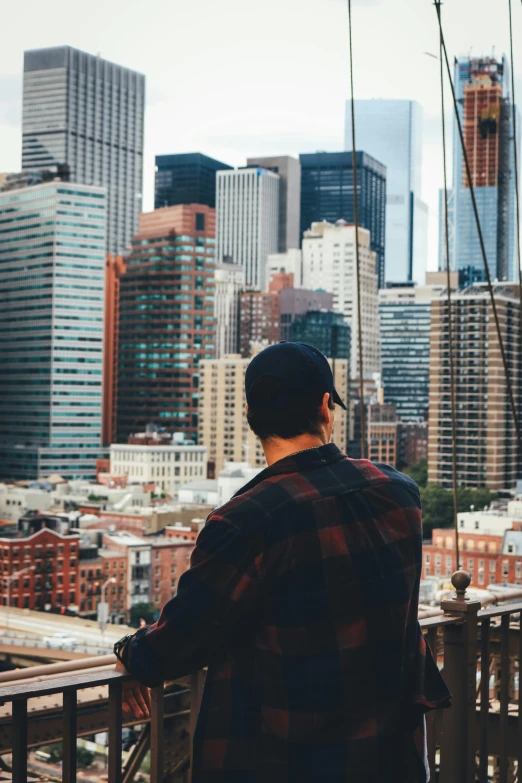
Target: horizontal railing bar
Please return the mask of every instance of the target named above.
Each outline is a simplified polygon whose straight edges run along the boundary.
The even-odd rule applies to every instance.
[[[445,615],[437,616],[421,619],[419,623],[422,629],[429,629],[435,627],[442,627],[448,625],[461,625],[464,621],[461,616]]]
[[[0,702],[3,703],[31,697],[50,695],[56,693],[114,683],[119,680],[130,679],[130,675],[125,674],[118,670],[110,670],[94,676],[89,673],[74,675],[54,680],[47,680],[43,682],[29,683],[25,683],[18,685],[0,687]]]
[[[59,673],[76,671],[81,669],[99,667],[114,664],[116,659],[113,653],[101,656],[90,656],[83,659],[79,659],[51,664],[47,664],[14,671],[0,672],[0,683],[33,678],[40,675],[50,675]]]
[[[487,618],[501,617],[508,614],[514,614],[522,612],[522,602],[517,602],[500,607],[496,606],[483,609],[478,612],[478,618],[479,620]]]

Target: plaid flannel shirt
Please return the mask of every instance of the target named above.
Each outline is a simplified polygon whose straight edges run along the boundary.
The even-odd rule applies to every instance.
[[[416,483],[390,467],[349,459],[330,444],[286,457],[261,472],[227,504],[211,513],[198,539],[190,569],[180,578],[177,595],[165,605],[157,623],[136,633],[124,649],[123,660],[131,673],[148,686],[209,666],[194,742],[194,783],[305,783],[309,781],[368,783],[423,783],[427,780],[422,755],[423,712],[449,704],[449,694],[425,642],[417,620],[421,557],[421,507]]]

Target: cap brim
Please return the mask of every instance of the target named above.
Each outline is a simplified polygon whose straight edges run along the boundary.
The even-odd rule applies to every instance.
[[[344,409],[345,410],[347,410],[346,406],[340,397],[338,393],[334,387],[333,392],[333,399],[334,403],[338,405]]]

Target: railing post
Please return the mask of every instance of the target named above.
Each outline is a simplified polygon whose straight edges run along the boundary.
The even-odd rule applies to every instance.
[[[452,578],[452,583],[456,590],[456,597],[442,602],[441,607],[445,613],[461,618],[463,622],[444,626],[444,676],[452,697],[452,708],[444,711],[442,722],[440,783],[475,783],[475,759],[477,747],[476,736],[476,681],[477,659],[477,615],[481,606],[480,601],[471,601],[466,598],[466,591],[471,581],[470,575],[463,571],[457,571]]]
[[[190,780],[192,780],[193,770],[193,748],[194,736],[199,713],[200,706],[205,679],[205,674],[203,670],[199,670],[191,675],[190,715]]]

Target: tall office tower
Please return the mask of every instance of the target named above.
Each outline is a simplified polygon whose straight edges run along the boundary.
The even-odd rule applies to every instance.
[[[108,196],[107,253],[118,254],[123,251],[137,230],[142,192],[144,103],[145,99],[145,76],[68,46],[25,51],[24,60],[22,169],[38,170],[61,164],[69,165],[71,182],[106,187]]]
[[[117,440],[125,443],[130,433],[143,430],[149,422],[163,427],[169,432],[181,432],[194,441],[198,430],[198,385],[200,360],[214,357],[214,305],[215,211],[205,205],[178,205],[140,215],[140,232],[133,240],[131,255],[126,259],[127,270],[120,283],[120,311],[117,413]]]
[[[457,481],[460,486],[475,487],[486,486],[493,490],[512,490],[518,477],[519,460],[516,436],[490,298],[485,284],[475,284],[452,296],[455,360],[457,368],[455,375],[457,411]],[[452,487],[452,449],[450,381],[448,353],[448,314],[446,298],[432,301],[428,441],[428,479],[447,488]],[[520,411],[520,303],[516,286],[503,283],[494,283],[494,291],[503,342],[516,404]]]
[[[357,283],[355,256],[356,231],[354,226],[347,225],[342,221],[338,221],[338,225],[332,225],[326,222],[312,224],[311,230],[305,232],[303,243],[303,280],[305,288],[325,290],[332,293],[334,310],[343,314],[351,329],[351,380],[359,378]],[[370,248],[370,235],[368,230],[359,227],[359,251],[361,288],[360,293],[363,354],[363,376],[365,381],[373,381],[373,375],[381,372],[377,276],[374,252]]]
[[[516,267],[514,146],[513,142],[511,106],[509,92],[509,67],[505,56],[499,61],[492,57],[463,57],[455,62],[455,85],[474,190],[491,276],[503,280],[518,280]],[[467,177],[463,153],[455,120],[454,126],[453,153],[454,233],[451,254],[454,268],[458,270],[462,287],[485,279],[481,250],[472,206],[471,193]]]
[[[379,290],[379,305],[381,337],[382,382],[384,389],[384,401],[394,405],[399,419],[405,422],[421,422],[427,420],[429,397],[431,312],[432,301],[441,296],[446,289],[444,284],[418,287],[413,284],[398,284]]]
[[[314,290],[291,287],[280,290],[279,301],[281,336],[281,340],[294,340],[291,336],[293,323],[312,311],[328,316],[333,308],[333,294],[322,290]],[[315,346],[326,355],[335,358],[341,358],[341,354],[327,350],[328,344],[323,342],[324,351],[319,345]]]
[[[64,478],[95,478],[95,460],[101,455],[102,433],[102,381],[104,326],[104,290],[107,200],[105,189],[56,181],[0,192],[0,289],[2,301],[0,316],[0,354],[3,360],[0,380],[0,473],[7,478],[32,479],[57,473]]]
[[[282,272],[288,274],[292,274],[293,278],[293,285],[297,288],[302,287],[302,251],[299,249],[291,249],[283,253],[269,254],[267,262],[267,267],[265,285],[266,290],[268,290],[270,282],[273,276]]]
[[[239,463],[248,462],[251,466],[262,468],[267,466],[260,442],[250,429],[246,417],[246,402],[244,388],[244,376],[251,359],[235,354],[216,359],[202,361],[200,367],[200,409],[198,443],[208,449],[209,468],[216,476],[228,461]],[[333,440],[341,450],[346,450],[347,412],[337,406],[333,434]],[[333,371],[336,389],[348,388],[349,370],[349,363],[347,359],[329,360]]]
[[[245,287],[245,269],[238,264],[227,262],[217,263],[215,269],[214,311],[215,317],[215,333],[216,359],[228,354],[236,354],[239,350],[240,300],[240,295]]]
[[[277,156],[273,157],[259,157],[247,159],[247,167],[260,167],[278,174],[280,178],[279,203],[279,238],[278,249],[280,253],[284,253],[288,250],[300,248],[300,205],[301,171],[300,161],[289,156]]]
[[[423,110],[416,101],[371,99],[355,101],[356,143],[358,149],[362,149],[386,166],[387,187],[386,194],[386,232],[385,273],[382,279],[388,282],[416,281],[423,282],[427,263],[427,237],[428,207],[421,199],[422,145],[422,132]],[[347,101],[346,115],[345,150],[352,150],[351,117],[351,105]]]
[[[116,435],[117,378],[118,367],[120,282],[122,276],[125,272],[126,266],[123,257],[108,254],[106,259],[105,276],[105,304],[104,337],[103,388],[103,402],[102,443],[107,446],[115,441]]]
[[[352,157],[351,152],[341,152],[335,153],[321,152],[313,154],[300,154],[300,160],[302,169],[301,186],[301,238],[314,222],[326,221],[332,223],[343,220],[350,224],[354,222],[353,178]],[[370,232],[371,249],[376,255],[376,269],[379,287],[384,286],[385,274],[386,208],[387,172],[384,165],[364,152],[357,152],[356,157],[359,225]]]
[[[295,319],[290,328],[290,341],[305,343],[312,346],[333,359],[345,359],[350,360],[351,346],[351,330],[350,325],[346,323],[342,314],[334,312],[311,310]],[[343,389],[342,394],[347,396],[347,389]]]
[[[245,269],[246,286],[264,289],[268,255],[278,250],[279,219],[279,193],[280,179],[279,175],[261,168],[246,168],[229,171],[218,171],[217,179],[216,222],[217,226],[216,241],[216,261],[220,263],[230,259]]]
[[[214,208],[216,204],[216,172],[233,168],[228,165],[201,153],[181,153],[169,155],[157,155],[155,159],[156,166],[155,183],[155,209],[182,204],[203,204]]]
[[[394,404],[375,403],[367,406],[367,451],[368,457],[371,461],[385,463],[397,468],[399,453],[399,439],[400,425]]]
[[[279,342],[281,338],[279,292],[275,291],[270,292],[248,291],[240,294],[240,352],[243,358],[248,358],[251,354],[253,345],[269,345]]]

